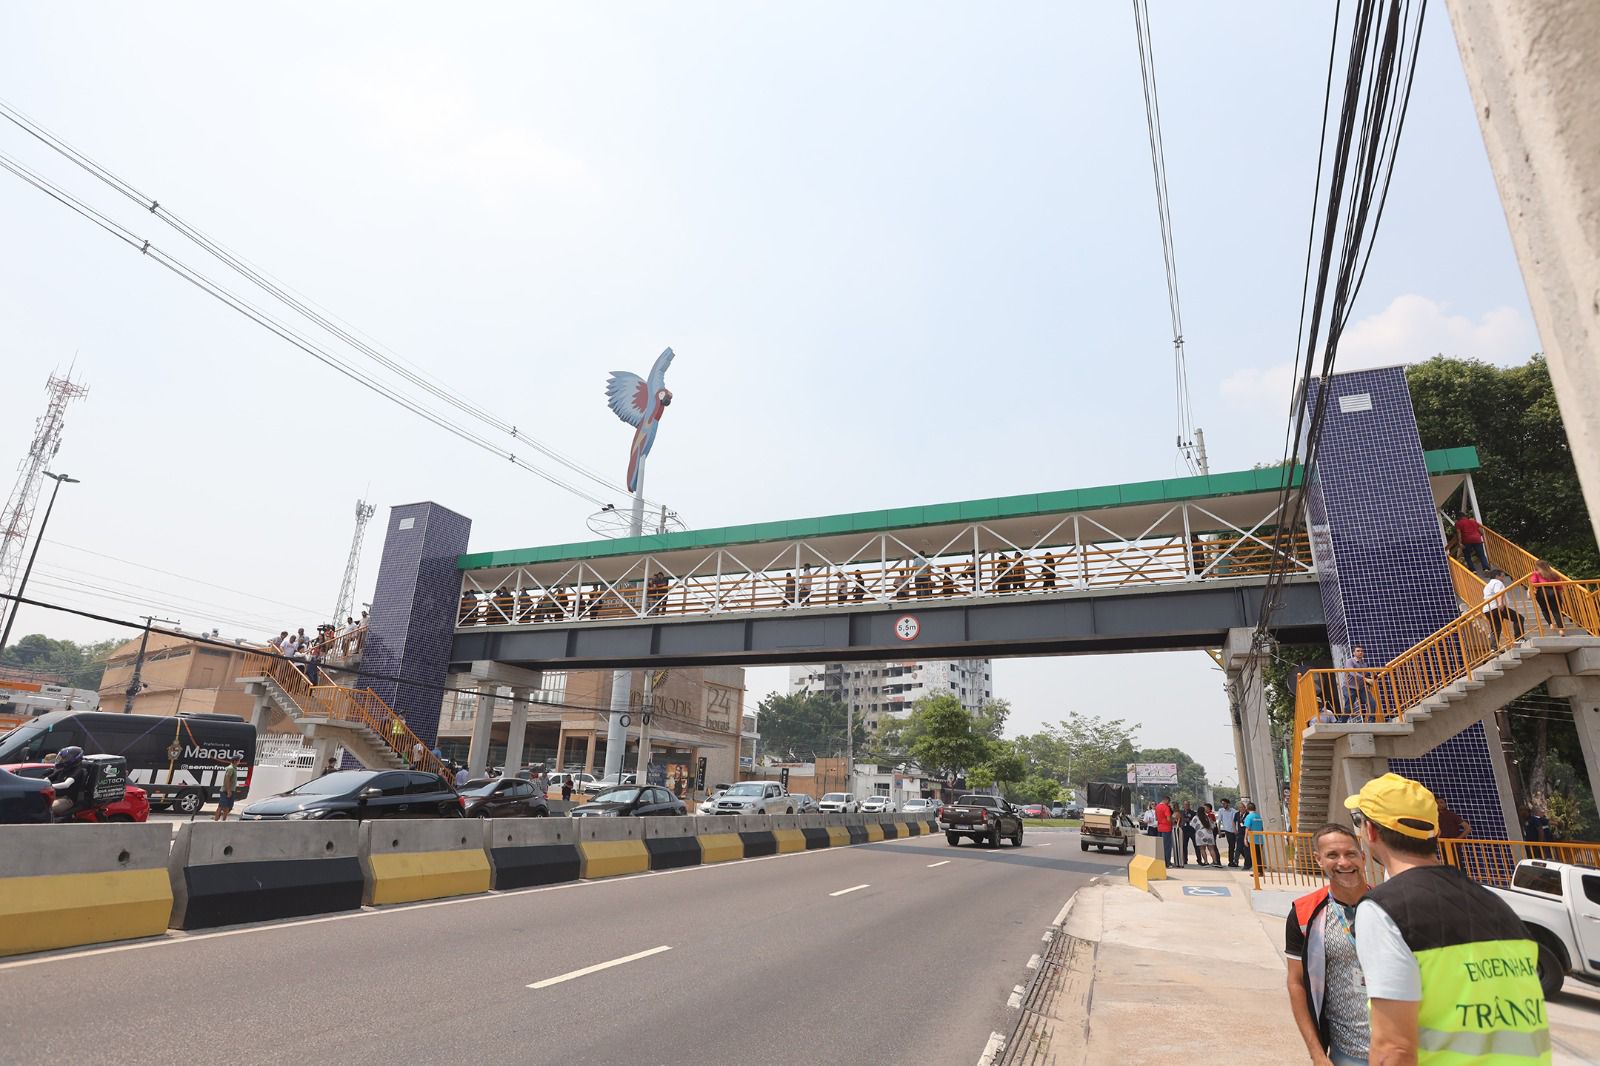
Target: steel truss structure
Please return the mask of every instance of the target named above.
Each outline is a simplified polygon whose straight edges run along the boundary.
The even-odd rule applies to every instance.
[[[1294,575],[1316,573],[1303,521],[1279,522],[1280,497],[1265,493],[1251,497],[1178,502],[1160,506],[1034,516],[1026,533],[1015,522],[985,521],[855,535],[834,535],[637,555],[570,559],[529,565],[464,571],[457,628],[488,626],[527,627],[663,619],[704,619],[745,612],[837,610],[854,606],[879,609],[905,601],[946,601],[1033,596],[1264,576],[1279,553],[1274,544],[1280,523],[1289,526],[1287,559]]]

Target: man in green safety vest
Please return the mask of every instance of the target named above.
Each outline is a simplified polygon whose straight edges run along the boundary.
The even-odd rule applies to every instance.
[[[1553,1062],[1545,1003],[1537,975],[1537,948],[1519,919],[1502,900],[1455,868],[1439,863],[1436,852],[1439,818],[1436,798],[1421,783],[1390,773],[1370,781],[1345,804],[1372,857],[1385,868],[1388,880],[1370,890],[1357,909],[1355,927],[1357,951],[1366,983],[1371,1015],[1370,1066],[1531,1066]]]

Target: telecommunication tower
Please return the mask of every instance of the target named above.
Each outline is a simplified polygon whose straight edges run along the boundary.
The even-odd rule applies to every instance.
[[[341,620],[350,616],[349,612],[353,609],[358,566],[366,524],[375,512],[375,506],[358,499],[355,510],[356,524],[348,558],[332,620],[335,625],[341,624]]]
[[[0,516],[0,588],[8,594],[14,592],[28,537],[31,529],[45,471],[60,449],[66,405],[88,393],[88,386],[71,380],[71,369],[64,378],[52,372],[47,382],[48,403],[44,415],[37,420],[34,436],[27,454],[19,466],[19,476]],[[0,605],[0,616],[4,615],[6,606],[16,607],[7,602]]]

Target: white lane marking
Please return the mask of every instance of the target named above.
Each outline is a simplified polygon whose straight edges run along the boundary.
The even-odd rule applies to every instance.
[[[662,953],[671,950],[671,946],[663,945],[648,950],[586,967],[527,985],[528,989],[540,989],[575,979],[590,974]]]
[[[1031,955],[1026,965],[1026,969],[1033,970],[1038,969],[1042,960],[1041,955],[1036,953]]]
[[[999,1056],[1004,1050],[1005,1039],[1004,1035],[998,1032],[992,1032],[979,1060],[977,1066],[991,1066],[998,1061]]]
[[[829,894],[830,897],[836,897],[870,887],[870,885],[864,883],[845,889],[830,893]]]
[[[39,955],[35,957],[0,963],[0,972],[62,961],[156,948],[313,925],[407,913],[421,909],[478,904],[538,893],[598,888],[634,882],[641,879],[738,868],[748,864],[803,857],[851,853],[852,846],[837,846],[622,876],[589,881],[576,881],[409,904],[394,905],[292,921],[267,921],[209,933],[192,934],[171,931],[166,935],[106,946]],[[903,841],[884,842],[897,845]]]
[[[1040,844],[1034,845],[1036,847],[1045,847],[1052,846],[1051,842],[1048,842]]]
[[[948,864],[952,860],[943,860],[932,864],[928,864],[928,868],[934,868]]]
[[[1023,985],[1016,985],[1008,1000],[1007,1005],[1008,1009],[1019,1009],[1026,991]]]

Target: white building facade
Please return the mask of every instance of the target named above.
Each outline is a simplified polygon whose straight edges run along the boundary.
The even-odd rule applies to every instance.
[[[975,713],[993,694],[992,662],[987,659],[945,659],[930,661],[902,661],[835,663],[791,667],[789,692],[828,695],[851,707],[856,721],[861,721],[870,736],[886,718],[907,716],[918,699],[939,694],[953,694],[970,713]]]

